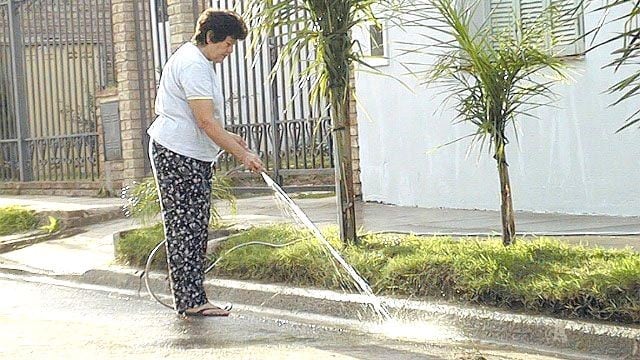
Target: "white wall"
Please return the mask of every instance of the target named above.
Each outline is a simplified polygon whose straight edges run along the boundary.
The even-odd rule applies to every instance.
[[[620,215],[640,215],[640,130],[634,128],[615,134],[629,114],[640,106],[637,101],[610,107],[616,96],[604,94],[606,89],[624,74],[614,74],[612,69],[601,69],[611,58],[612,47],[604,47],[579,60],[571,60],[576,73],[572,82],[555,88],[560,95],[555,108],[538,109],[537,114],[541,119],[524,118],[519,121],[519,145],[511,132],[511,143],[507,148],[515,209],[542,212],[581,213]],[[499,209],[499,182],[495,162],[485,149],[480,155],[477,148],[467,155],[470,141],[466,140],[432,151],[436,147],[470,133],[474,129],[467,124],[452,124],[454,112],[451,108],[442,110],[442,96],[438,96],[436,90],[417,86],[417,81],[405,76],[406,70],[392,60],[388,66],[379,67],[384,72],[401,78],[416,90],[412,93],[395,80],[362,72],[357,75],[357,94],[360,105],[358,113],[363,191],[364,200],[408,206],[460,208]],[[399,29],[388,29],[390,58],[394,59],[402,47],[397,41],[420,42],[420,38]],[[593,29],[601,15],[587,9],[585,13],[585,29]],[[423,56],[414,58],[403,56],[402,62],[420,61],[426,64],[430,61]]]

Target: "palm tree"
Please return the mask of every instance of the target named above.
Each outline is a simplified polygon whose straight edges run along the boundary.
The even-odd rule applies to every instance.
[[[250,0],[247,11],[253,31],[262,36],[255,36],[263,39],[276,30],[283,34],[281,38],[284,43],[279,54],[279,64],[289,61],[292,65],[300,60],[302,49],[314,48],[314,59],[301,59],[309,62],[307,69],[300,75],[315,79],[311,98],[322,97],[331,107],[331,115],[334,144],[334,159],[340,235],[342,241],[356,243],[355,200],[351,154],[349,110],[350,88],[350,74],[354,62],[362,62],[362,55],[351,36],[351,30],[355,27],[370,21],[376,22],[372,6],[382,6],[385,0]]]
[[[511,30],[497,31],[485,23],[474,27],[475,5],[458,9],[452,0],[428,0],[415,5],[411,13],[414,18],[411,23],[426,31],[427,44],[421,49],[427,49],[436,60],[427,76],[427,82],[439,85],[447,96],[447,100],[455,102],[457,117],[455,122],[467,122],[475,125],[476,131],[468,136],[473,138],[472,145],[479,145],[481,150],[485,145],[497,163],[501,194],[502,239],[505,246],[515,242],[515,225],[511,186],[506,155],[506,147],[509,142],[507,131],[509,124],[516,128],[515,119],[528,114],[531,109],[550,103],[553,94],[551,86],[564,77],[564,62],[552,52],[554,42],[549,31],[551,19],[556,20],[553,10],[546,11],[534,21],[524,22],[514,19]]]
[[[619,32],[592,47],[589,51],[609,43],[616,42],[622,44],[612,52],[614,59],[606,66],[613,67],[616,71],[623,67],[634,67],[635,71],[609,88],[609,92],[614,93],[621,93],[620,97],[615,101],[613,105],[632,99],[640,94],[640,2],[628,0],[616,0],[597,9],[603,13],[601,24],[609,23],[623,24],[623,30]],[[626,121],[625,125],[618,129],[618,132],[640,122],[640,106]],[[610,18],[610,11],[621,8],[625,10],[625,6],[629,11],[618,17]],[[601,28],[601,25],[596,27],[593,32],[597,35]]]

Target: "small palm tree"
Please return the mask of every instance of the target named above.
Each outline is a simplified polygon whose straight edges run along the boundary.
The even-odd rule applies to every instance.
[[[621,93],[620,97],[615,101],[613,105],[632,99],[640,95],[640,2],[628,0],[616,0],[608,4],[597,9],[603,13],[601,24],[609,23],[622,24],[623,29],[593,47],[589,51],[609,43],[617,42],[622,45],[612,52],[614,59],[606,66],[613,67],[616,71],[624,67],[631,67],[635,69],[632,73],[609,88],[609,92],[614,93]],[[618,132],[640,122],[640,106],[626,121],[625,125],[618,129]],[[621,8],[626,10],[622,16],[611,18],[609,11]],[[602,26],[597,26],[593,31],[597,35]]]
[[[501,193],[501,211],[504,245],[512,244],[515,239],[515,223],[511,189],[506,152],[506,147],[509,142],[507,131],[509,125],[515,126],[516,117],[529,114],[532,109],[550,103],[553,94],[551,86],[565,76],[563,61],[552,52],[553,44],[549,30],[554,11],[548,10],[536,20],[525,25],[516,18],[513,22],[512,31],[495,31],[486,23],[474,30],[472,23],[475,7],[457,8],[452,0],[428,0],[415,7],[411,15],[418,18],[414,23],[428,31],[428,49],[437,59],[428,73],[427,82],[442,86],[444,94],[456,104],[457,122],[467,122],[476,126],[476,131],[468,136],[473,137],[472,146],[479,143],[481,150],[485,145],[497,163]]]
[[[127,217],[132,217],[145,225],[158,220],[157,218],[161,211],[160,201],[155,179],[152,177],[122,188],[122,192],[121,197],[124,201],[123,210]],[[214,226],[219,225],[221,220],[221,216],[216,206],[216,202],[219,200],[226,202],[231,208],[232,213],[236,211],[236,198],[232,191],[231,179],[222,175],[217,175],[212,177],[210,218],[210,224]]]
[[[350,82],[350,74],[354,61],[363,63],[360,50],[351,37],[351,30],[365,22],[376,21],[372,6],[384,6],[387,0],[250,0],[247,13],[257,39],[267,36],[276,30],[282,34],[281,38],[284,43],[279,54],[279,64],[289,61],[292,65],[301,60],[308,62],[308,68],[300,75],[315,79],[311,98],[321,97],[330,104],[334,138],[334,160],[336,176],[336,187],[341,241],[357,243],[351,153],[349,112]],[[307,48],[314,49],[314,59],[300,59],[302,51]]]

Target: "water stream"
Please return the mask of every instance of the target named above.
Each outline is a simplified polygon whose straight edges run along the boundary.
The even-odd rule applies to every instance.
[[[264,171],[261,175],[266,183],[274,192],[277,199],[288,207],[297,220],[309,229],[331,255],[349,275],[353,280],[360,293],[366,296],[374,310],[383,321],[388,321],[392,319],[391,315],[385,306],[373,292],[366,280],[363,279],[351,265],[347,263],[338,251],[331,245],[318,228],[308,217],[282,189],[279,185],[274,182]]]

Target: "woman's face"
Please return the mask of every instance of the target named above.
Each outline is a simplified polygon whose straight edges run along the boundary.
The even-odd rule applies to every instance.
[[[209,40],[208,41],[207,45],[203,48],[203,52],[209,61],[216,63],[220,63],[229,55],[233,52],[233,48],[236,42],[235,38],[228,36],[225,40],[215,43]]]

